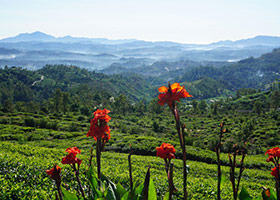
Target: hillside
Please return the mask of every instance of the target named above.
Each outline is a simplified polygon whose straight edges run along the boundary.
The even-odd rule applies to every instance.
[[[58,87],[64,92],[68,92],[72,96],[77,96],[77,92],[84,94],[82,95],[91,96],[100,95],[105,98],[115,97],[123,94],[133,101],[137,101],[144,97],[147,98],[152,98],[149,95],[151,91],[151,86],[142,78],[134,74],[126,75],[127,76],[116,75],[108,76],[100,73],[90,72],[90,71],[73,66],[55,65],[48,65],[37,71],[30,71],[25,69],[13,67],[11,68],[0,69],[0,89],[1,87],[0,97],[2,105],[8,99],[15,101],[41,101],[50,98]]]
[[[223,83],[228,90],[234,91],[241,88],[256,88],[264,89],[266,85],[271,83],[275,80],[279,80],[280,76],[280,49],[276,49],[269,53],[265,54],[258,58],[249,58],[228,66],[217,68],[210,66],[201,67],[195,68],[176,78],[181,82],[188,81],[194,81],[199,80],[202,78],[209,77]]]

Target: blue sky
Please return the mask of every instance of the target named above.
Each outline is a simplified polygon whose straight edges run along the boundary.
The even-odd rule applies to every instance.
[[[67,35],[83,37],[118,39],[139,39],[151,41],[172,41],[186,43],[208,43],[223,40],[235,40],[253,37],[257,35],[269,35],[280,36],[280,0],[0,0],[0,38],[14,36],[20,33],[39,31],[56,36],[63,36]]]

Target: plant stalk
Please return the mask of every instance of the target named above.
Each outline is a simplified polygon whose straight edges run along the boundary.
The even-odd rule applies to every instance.
[[[97,138],[96,150],[97,166],[97,172],[98,178],[100,181],[101,175],[101,138]]]
[[[58,195],[60,200],[63,200],[63,197],[61,189],[60,184],[56,183],[57,191],[58,191]]]
[[[131,198],[133,195],[133,183],[132,170],[131,157],[132,153],[131,150],[131,144],[130,146],[130,152],[128,156],[129,170],[130,184],[130,192]]]
[[[179,113],[176,107],[175,102],[173,102],[172,107],[170,107],[172,113],[173,113],[176,123],[176,127],[179,139],[180,139],[180,143],[182,151],[183,157],[183,184],[184,200],[188,199],[187,198],[187,187],[186,189],[187,181],[187,177],[186,160],[186,152],[185,143],[184,130],[185,126],[182,126],[182,131],[181,133],[180,126],[180,120]]]
[[[77,170],[75,164],[73,164],[73,167],[74,171],[78,184],[78,185],[83,197],[83,199],[86,199],[85,196],[81,183],[79,177],[79,170]]]
[[[168,171],[168,175],[169,189],[169,200],[173,199],[172,198],[173,193],[174,189],[173,178],[173,165],[175,164],[171,163],[170,162],[170,167]]]

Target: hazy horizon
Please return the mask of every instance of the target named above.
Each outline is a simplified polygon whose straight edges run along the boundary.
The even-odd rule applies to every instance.
[[[276,0],[267,1],[257,0],[248,0],[245,2],[241,0],[232,1],[222,0],[205,1],[201,0],[196,1],[180,0],[169,1],[167,0],[144,0],[140,1],[118,0],[120,1],[106,0],[101,1],[95,0],[84,0],[78,1],[72,0],[48,1],[44,0],[40,1],[32,0],[22,1],[18,0],[10,1],[0,0],[1,5],[0,10],[0,39],[16,36],[20,33],[28,33],[39,31],[57,37],[61,37],[69,35],[75,37],[118,39],[133,39],[149,41],[168,41],[191,44],[207,44],[223,40],[230,40],[234,41],[242,39],[252,38],[259,35],[280,36],[280,12],[278,11],[280,7],[280,1]]]

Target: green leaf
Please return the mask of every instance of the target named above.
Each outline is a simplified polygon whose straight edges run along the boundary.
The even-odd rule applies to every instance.
[[[277,195],[276,190],[275,192],[272,188],[270,191],[270,195],[271,195],[269,200],[277,200]]]
[[[135,196],[137,194],[141,195],[143,191],[144,187],[144,184],[140,184],[134,191]]]
[[[78,197],[74,194],[73,194],[66,190],[62,187],[61,188],[63,195],[63,199],[66,200],[78,200]]]
[[[169,200],[169,192],[166,192],[163,198],[163,200]]]
[[[123,197],[126,192],[127,192],[125,188],[119,183],[116,185],[116,191],[115,191],[117,198],[117,199],[121,199],[122,195]]]
[[[97,188],[98,184],[97,177],[94,171],[93,166],[91,166],[88,171],[87,174],[88,180],[90,184],[93,184],[91,185],[95,188]]]
[[[115,191],[117,188],[115,184],[116,183],[114,183],[107,177],[101,173],[101,180],[106,182],[106,183],[110,184],[113,190]]]
[[[107,200],[117,200],[114,190],[111,184],[109,184],[108,189],[108,191],[106,197]]]
[[[267,188],[268,189],[264,189],[262,193],[263,200],[277,200],[277,195],[275,191],[273,189]],[[270,196],[268,195],[266,194],[270,194]]]
[[[94,200],[95,199],[103,196],[102,192],[98,189],[98,181],[97,176],[94,171],[93,168],[93,166],[91,166],[88,171],[87,174],[88,180],[91,188],[92,190]]]
[[[128,200],[129,196],[129,191],[127,192],[122,196],[121,200]]]
[[[242,200],[252,200],[253,199],[249,194],[246,189],[247,188],[242,187],[242,189],[240,193],[239,194],[239,199]]]
[[[221,185],[225,185],[223,184],[227,182],[227,177],[223,175],[221,177]]]
[[[155,187],[152,179],[150,179],[149,188],[148,196],[148,200],[157,200],[157,196]]]

